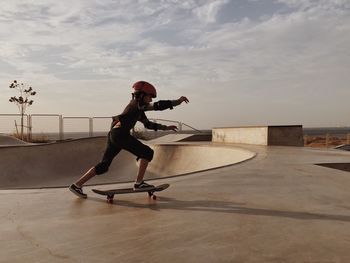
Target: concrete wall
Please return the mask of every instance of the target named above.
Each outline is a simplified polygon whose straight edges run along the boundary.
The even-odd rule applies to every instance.
[[[292,126],[264,126],[242,127],[213,128],[212,133],[212,141],[215,142],[233,143],[244,144],[267,145],[294,146],[303,146],[303,133],[301,125],[296,125]]]
[[[292,146],[302,146],[304,145],[303,136],[303,130],[301,125],[297,125],[299,126],[269,126],[268,133],[268,145],[273,145]]]
[[[268,127],[232,127],[230,128],[214,128],[212,131],[212,141],[215,142],[233,143],[246,144],[267,145],[268,140],[267,136],[268,132]]]

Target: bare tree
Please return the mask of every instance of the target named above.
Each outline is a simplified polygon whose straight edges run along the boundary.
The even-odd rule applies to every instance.
[[[11,88],[9,89],[16,89],[20,92],[20,96],[18,97],[15,96],[10,98],[9,101],[12,102],[16,104],[20,112],[21,116],[21,137],[22,141],[24,137],[23,134],[24,125],[23,123],[24,115],[27,108],[28,107],[32,105],[34,101],[29,99],[30,96],[34,96],[37,94],[33,89],[32,87],[26,87],[28,86],[22,83],[20,84],[15,80],[14,80],[9,87]]]

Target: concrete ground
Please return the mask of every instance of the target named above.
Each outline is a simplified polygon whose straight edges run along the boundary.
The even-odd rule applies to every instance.
[[[87,200],[78,199],[65,188],[19,190],[0,190],[0,262],[85,262],[303,262],[307,263],[324,262],[350,262],[350,173],[315,165],[317,163],[342,163],[350,161],[350,153],[346,151],[313,149],[298,147],[285,147],[237,145],[225,145],[225,147],[242,148],[256,153],[255,158],[239,164],[193,174],[154,181],[154,183],[170,183],[170,188],[158,194],[159,200],[150,200],[146,194],[134,194],[117,196],[114,204],[107,204],[104,198],[91,192],[91,186],[84,189],[90,195]],[[131,184],[118,184],[98,187],[103,189],[127,186]]]

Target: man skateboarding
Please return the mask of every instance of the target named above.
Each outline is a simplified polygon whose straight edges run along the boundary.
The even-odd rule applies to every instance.
[[[137,178],[134,185],[134,190],[145,188],[154,187],[143,180],[148,164],[153,158],[154,151],[148,146],[144,144],[130,134],[130,130],[134,127],[137,121],[142,122],[147,129],[160,130],[170,130],[177,131],[177,127],[172,125],[170,126],[163,125],[149,121],[144,111],[172,109],[184,102],[188,104],[189,100],[183,96],[176,100],[162,100],[152,103],[152,99],[157,97],[157,93],[155,87],[151,84],[145,81],[138,81],[133,86],[132,99],[121,114],[112,117],[111,129],[107,137],[107,146],[101,162],[91,168],[77,181],[71,185],[68,189],[81,198],[85,198],[88,196],[83,192],[82,188],[85,183],[96,175],[99,175],[107,172],[114,158],[122,149],[126,150],[135,155],[140,162]]]

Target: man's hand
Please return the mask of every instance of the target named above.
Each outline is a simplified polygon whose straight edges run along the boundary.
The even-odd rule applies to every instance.
[[[177,100],[181,103],[180,104],[183,102],[189,103],[189,100],[186,98],[188,97],[182,96]]]
[[[165,130],[171,130],[177,132],[178,129],[177,126],[173,125],[169,126],[167,126]]]

